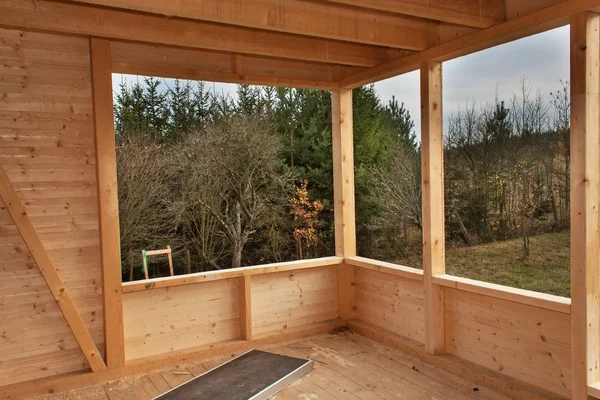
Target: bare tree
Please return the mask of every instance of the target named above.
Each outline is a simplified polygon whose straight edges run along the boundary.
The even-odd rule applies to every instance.
[[[187,194],[181,204],[183,208],[197,207],[206,211],[214,221],[216,232],[224,238],[229,245],[233,267],[241,267],[243,249],[251,236],[265,223],[277,196],[273,190],[273,186],[284,185],[285,175],[276,173],[279,155],[282,149],[279,139],[271,134],[268,124],[259,118],[246,115],[225,116],[202,132],[190,135],[178,152],[182,186]]]
[[[392,225],[401,226],[407,223],[416,227],[422,231],[422,200],[420,165],[420,158],[418,153],[405,145],[399,144],[391,158],[388,168],[372,167],[369,171],[371,184],[376,198],[372,199],[383,207],[383,213],[372,221],[372,228],[376,229]]]
[[[124,269],[131,268],[136,258],[140,256],[140,249],[164,248],[168,244],[176,251],[182,244],[175,233],[177,229],[177,220],[173,211],[169,206],[171,194],[169,188],[170,175],[167,166],[167,154],[163,148],[155,142],[142,136],[130,136],[117,150],[117,160],[120,234]]]

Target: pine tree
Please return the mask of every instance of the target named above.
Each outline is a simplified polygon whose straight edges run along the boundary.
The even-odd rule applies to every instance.
[[[168,128],[169,114],[169,110],[167,106],[167,93],[161,92],[160,87],[161,83],[158,79],[150,77],[144,79],[145,88],[144,93],[144,102],[146,109],[145,113],[146,117],[147,135],[155,140],[162,140],[165,136]]]
[[[414,131],[414,123],[407,109],[404,108],[404,103],[399,104],[394,95],[384,110],[385,121],[393,136],[402,143],[407,145],[411,148],[416,149],[417,147],[416,135]]]

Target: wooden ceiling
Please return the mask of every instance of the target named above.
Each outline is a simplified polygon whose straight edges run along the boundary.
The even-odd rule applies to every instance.
[[[600,6],[600,0],[271,0],[0,0],[0,26],[108,38],[112,40],[113,70],[117,72],[233,82],[304,87],[334,88],[340,85],[353,87],[416,69],[420,62],[437,57],[447,59],[564,24],[573,13]]]

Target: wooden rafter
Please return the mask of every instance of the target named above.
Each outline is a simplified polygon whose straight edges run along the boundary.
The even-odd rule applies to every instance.
[[[420,18],[410,17],[373,10],[343,6],[327,2],[312,2],[308,3],[304,0],[287,0],[283,2],[268,0],[205,0],[200,3],[192,0],[170,1],[108,0],[75,0],[80,3],[108,6],[121,9],[140,11],[173,17],[180,17],[192,19],[302,35],[412,50],[422,50],[434,44],[439,40],[449,39],[458,32],[465,33],[471,30],[462,28],[458,26]]]
[[[444,2],[443,6],[431,3],[440,3],[427,0],[321,0],[329,2],[373,9],[399,14],[407,15],[441,21],[455,24],[480,28],[486,28],[503,21],[505,16],[504,5],[504,0],[492,0],[482,1],[478,0],[454,1],[448,1]]]
[[[69,3],[58,3],[45,0],[22,0],[0,3],[0,26],[65,33],[179,47],[183,47],[270,57],[366,67],[377,65],[397,58],[403,54],[402,50],[382,47],[259,30],[227,25],[181,19],[171,19],[161,16]]]
[[[338,87],[341,78],[359,70],[360,68],[301,61],[292,61],[261,57],[248,56],[203,50],[181,49],[113,41],[111,45],[112,61],[112,71],[118,73],[213,81],[290,87],[332,89]]]
[[[443,62],[528,36],[567,24],[571,16],[600,6],[600,0],[566,0],[566,1],[477,32],[433,47],[428,49],[357,73],[342,79],[340,83],[341,87],[355,88],[366,84],[385,79],[419,69],[421,63],[429,61]]]
[[[0,197],[8,211],[39,269],[46,283],[83,353],[93,371],[101,371],[107,368],[97,347],[75,306],[73,301],[57,270],[49,256],[26,211],[22,204],[3,167],[0,166]]]

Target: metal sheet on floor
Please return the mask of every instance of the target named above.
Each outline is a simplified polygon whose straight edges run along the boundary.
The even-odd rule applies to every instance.
[[[262,400],[267,399],[307,373],[313,368],[313,361],[302,359],[256,350],[251,350],[171,390],[155,398],[155,400]]]

